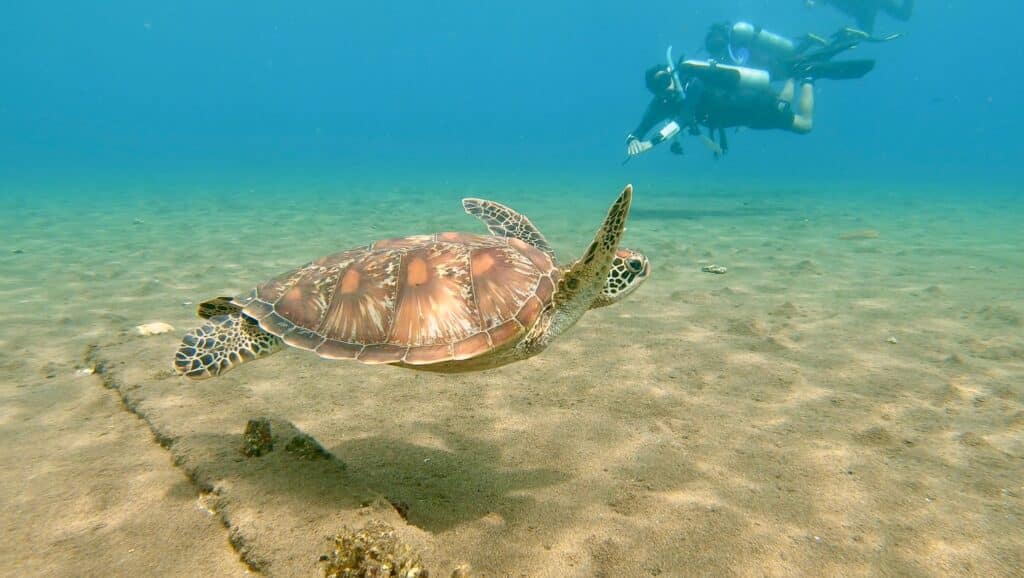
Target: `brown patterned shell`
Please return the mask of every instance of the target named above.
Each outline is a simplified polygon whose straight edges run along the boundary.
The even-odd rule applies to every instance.
[[[472,358],[519,339],[551,303],[560,272],[546,253],[518,239],[460,233],[443,233],[385,240],[316,260],[257,287],[251,296],[240,301],[245,314],[257,320],[263,329],[282,338],[287,344],[332,359],[355,359],[367,363],[402,363],[417,365]]]

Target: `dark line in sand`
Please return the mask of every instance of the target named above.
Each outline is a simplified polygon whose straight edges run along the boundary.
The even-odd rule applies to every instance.
[[[86,349],[83,359],[86,367],[92,367],[95,375],[100,377],[101,383],[105,388],[116,392],[124,410],[132,414],[144,423],[160,446],[170,452],[173,464],[184,472],[197,491],[197,500],[204,494],[219,496],[220,492],[210,480],[201,479],[197,468],[188,466],[182,456],[176,454],[173,447],[179,438],[161,431],[148,416],[139,407],[138,401],[130,399],[124,383],[113,372],[108,361],[100,355],[101,346],[91,343]],[[229,518],[222,507],[211,508],[227,532],[228,541],[251,571],[262,574],[268,564],[267,560],[255,558],[252,554],[250,546]]]

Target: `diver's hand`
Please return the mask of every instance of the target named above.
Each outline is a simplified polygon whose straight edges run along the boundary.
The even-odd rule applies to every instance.
[[[638,139],[630,139],[627,144],[627,153],[630,157],[638,155],[648,151],[653,148],[653,144],[648,141],[642,141]]]

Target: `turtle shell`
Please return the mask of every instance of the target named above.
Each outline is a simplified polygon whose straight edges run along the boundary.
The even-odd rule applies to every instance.
[[[473,358],[518,340],[551,304],[560,271],[546,253],[518,239],[460,233],[441,233],[434,235],[389,239],[321,258],[258,286],[250,297],[240,300],[244,313],[257,321],[264,330],[282,338],[290,346],[313,351],[326,359],[357,359],[366,363],[401,363],[417,365]]]

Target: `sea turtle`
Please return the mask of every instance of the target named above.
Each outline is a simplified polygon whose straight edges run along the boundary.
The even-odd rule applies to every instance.
[[[452,232],[384,240],[318,259],[258,286],[250,295],[240,298],[218,297],[198,305],[198,315],[208,322],[184,336],[173,363],[177,372],[194,379],[213,377],[244,362],[269,355],[286,345],[312,351],[326,359],[352,359],[371,364],[388,364],[440,372],[472,371],[500,366],[535,355],[576,322],[587,309],[613,304],[633,292],[650,274],[649,262],[642,253],[619,247],[631,201],[633,187],[627,186],[612,206],[582,258],[560,268],[549,245],[528,218],[496,202],[465,198],[464,209],[484,221],[491,236]]]

